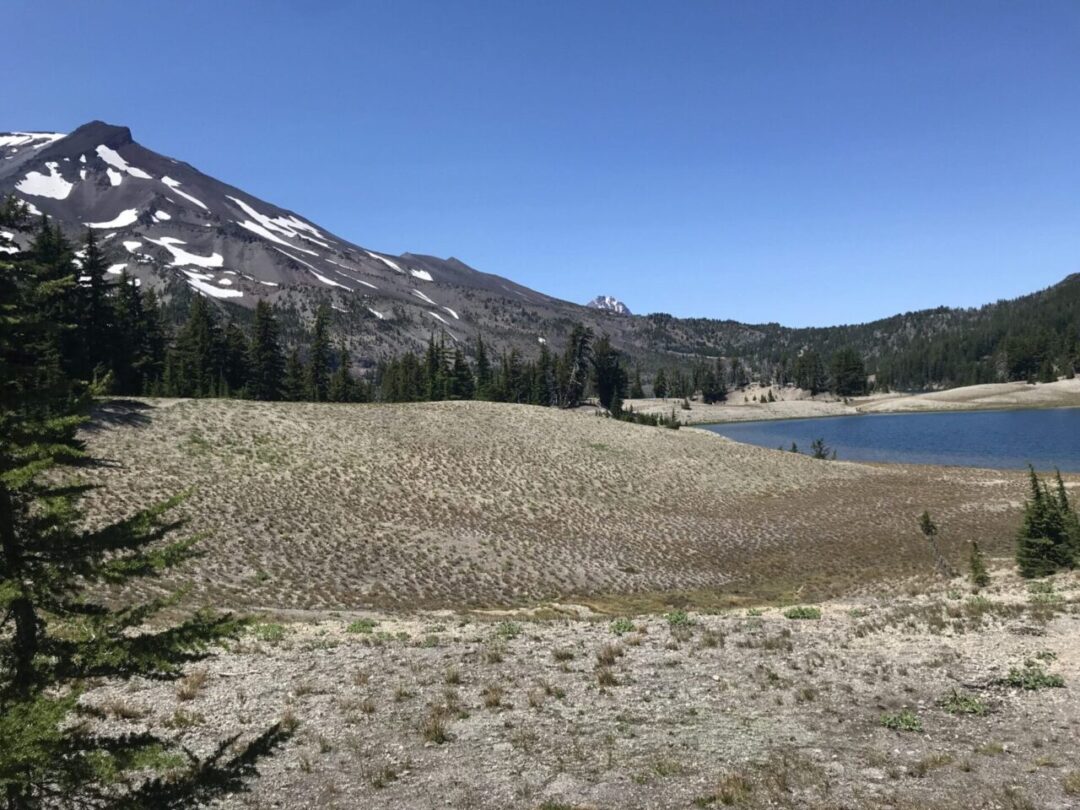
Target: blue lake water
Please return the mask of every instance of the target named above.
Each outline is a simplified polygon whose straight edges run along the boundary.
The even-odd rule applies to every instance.
[[[738,441],[771,448],[789,448],[794,441],[802,452],[809,453],[812,440],[820,438],[844,460],[967,466],[1000,469],[1025,468],[1030,462],[1039,470],[1080,471],[1080,408],[947,413],[881,414],[704,425],[700,426]]]

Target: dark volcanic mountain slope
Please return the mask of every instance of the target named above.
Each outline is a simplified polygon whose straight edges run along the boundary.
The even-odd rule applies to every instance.
[[[458,260],[416,255],[391,256],[361,248],[288,211],[205,175],[187,164],[155,153],[133,141],[129,129],[93,121],[68,135],[33,133],[0,134],[0,194],[13,193],[38,211],[58,220],[73,238],[90,228],[96,230],[110,252],[113,273],[127,272],[152,285],[175,291],[177,284],[230,303],[251,307],[260,296],[309,313],[314,301],[327,301],[340,312],[351,313],[350,323],[368,322],[366,331],[381,331],[389,350],[416,343],[435,330],[445,330],[455,340],[467,339],[482,329],[493,333],[497,342],[536,346],[552,316],[560,322],[582,308],[541,294],[500,277],[478,272]],[[523,319],[537,327],[532,335],[522,334],[519,308],[536,311]],[[508,305],[516,314],[505,318]]]
[[[199,293],[239,307],[252,307],[259,297],[273,300],[294,323],[309,320],[317,304],[327,303],[336,311],[339,330],[361,363],[421,346],[437,330],[467,349],[479,333],[498,350],[515,348],[532,357],[541,341],[559,349],[573,324],[582,323],[610,338],[647,372],[662,366],[690,365],[702,357],[739,356],[759,374],[769,379],[807,347],[828,354],[844,345],[856,348],[866,358],[868,371],[899,387],[955,384],[1030,375],[1031,362],[1050,362],[1052,373],[1080,363],[1080,276],[1041,293],[976,309],[936,309],[899,315],[867,324],[796,330],[775,324],[749,325],[727,320],[675,318],[664,314],[634,316],[614,299],[602,297],[586,307],[553,298],[496,275],[479,272],[460,261],[413,254],[390,256],[355,245],[297,214],[264,201],[133,142],[129,129],[93,121],[70,133],[0,133],[0,195],[12,193],[60,223],[74,240],[91,227],[99,234],[117,276],[125,270],[170,297]],[[15,241],[25,246],[29,234],[15,234]]]

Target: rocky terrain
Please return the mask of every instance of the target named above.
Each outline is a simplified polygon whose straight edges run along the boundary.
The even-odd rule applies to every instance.
[[[275,755],[263,761],[247,792],[220,802],[222,807],[434,808],[783,808],[1058,809],[1080,803],[1080,726],[1077,576],[1031,585],[1017,580],[1005,565],[995,572],[992,586],[972,595],[965,581],[922,578],[875,584],[864,596],[812,606],[743,608],[706,613],[602,614],[569,604],[549,605],[540,612],[361,612],[276,616],[270,611],[224,654],[192,668],[180,682],[135,682],[121,689],[103,685],[83,698],[106,717],[165,732],[202,756],[227,734],[253,735],[279,717],[295,734]]]

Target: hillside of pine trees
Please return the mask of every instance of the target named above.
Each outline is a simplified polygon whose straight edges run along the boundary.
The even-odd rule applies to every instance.
[[[7,254],[7,262],[36,263],[80,278],[67,313],[79,326],[66,338],[65,364],[76,379],[99,379],[112,394],[181,396],[239,396],[263,399],[354,401],[405,401],[476,398],[567,407],[595,395],[606,407],[628,396],[701,396],[707,401],[722,400],[727,390],[756,382],[855,396],[873,389],[915,391],[1001,381],[1044,381],[1074,376],[1080,364],[1080,274],[1033,295],[966,310],[942,308],[900,315],[868,324],[792,330],[775,324],[756,326],[704,319],[679,319],[660,314],[614,320],[611,336],[577,324],[569,327],[563,347],[542,343],[531,357],[516,349],[499,352],[480,335],[457,342],[433,333],[426,348],[385,357],[356,356],[346,338],[352,327],[345,316],[320,305],[309,324],[292,309],[282,311],[260,302],[253,311],[184,292],[164,299],[124,275],[114,280],[106,275],[107,260],[91,231],[77,248],[46,220],[35,225],[11,198],[0,206],[0,225],[37,230],[29,250]]]

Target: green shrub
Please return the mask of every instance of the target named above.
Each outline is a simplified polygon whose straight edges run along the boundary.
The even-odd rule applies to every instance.
[[[348,624],[345,632],[352,633],[371,634],[378,623],[371,619],[359,619]]]
[[[522,632],[522,626],[518,623],[510,621],[503,621],[496,626],[495,635],[500,638],[509,640],[518,637]]]
[[[941,707],[950,714],[961,714],[984,715],[987,710],[986,705],[977,697],[954,690],[940,702]]]
[[[666,614],[665,617],[671,627],[686,626],[692,624],[692,620],[685,610],[677,609]]]
[[[811,606],[796,606],[786,610],[783,615],[789,619],[795,620],[820,619],[822,614],[819,608]]]
[[[260,640],[272,643],[280,642],[286,635],[285,627],[279,623],[264,623],[253,626],[252,631],[253,635]]]
[[[612,633],[618,636],[634,631],[634,624],[629,618],[621,617],[611,622],[610,629]]]
[[[880,722],[883,727],[893,730],[919,732],[923,728],[921,719],[914,713],[907,708],[898,713],[887,713],[882,716]]]
[[[1003,684],[1016,688],[1032,691],[1048,688],[1057,688],[1064,687],[1064,679],[1061,675],[1047,673],[1042,666],[1028,660],[1022,668],[1011,668],[1008,674],[1003,680]]]

